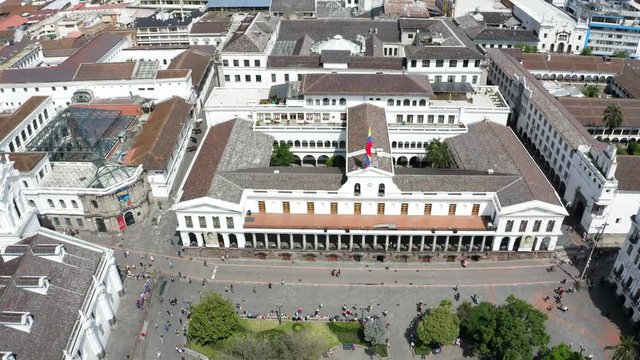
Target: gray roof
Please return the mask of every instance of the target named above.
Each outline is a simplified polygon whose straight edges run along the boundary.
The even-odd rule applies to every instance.
[[[340,95],[377,95],[394,96],[398,95],[415,96],[430,96],[433,94],[427,76],[392,74],[346,74],[328,73],[326,74],[305,74],[300,85],[300,94],[305,95],[323,95],[327,94]]]
[[[322,50],[321,55],[321,62],[324,63],[342,64],[349,63],[351,58],[351,52],[348,50]]]
[[[375,149],[382,149],[383,152],[390,154],[391,150],[386,117],[384,108],[365,103],[348,109],[347,120],[347,154],[359,151],[365,149],[368,139],[369,131],[372,138],[374,153],[373,159],[371,159],[371,166],[392,173],[393,171],[393,165],[390,158],[375,155]],[[348,171],[353,171],[364,167],[365,154],[358,154],[360,155],[348,156],[347,162]]]
[[[317,9],[316,18],[348,18],[352,17],[353,12],[353,8],[346,8],[342,5],[343,1],[322,1],[318,0],[316,5]]]
[[[471,172],[457,169],[448,171],[433,169],[407,169],[399,167],[395,169],[393,181],[399,187],[401,191],[412,192],[497,192],[506,187],[518,179],[518,176],[505,174],[494,174],[490,175],[485,172]]]
[[[271,0],[270,12],[275,12],[290,13],[301,12],[316,12],[316,0]]]
[[[341,169],[333,167],[264,167],[239,170],[232,172],[225,172],[222,176],[242,188],[268,190],[291,190],[314,191],[337,191],[344,182],[344,174]]]
[[[383,20],[355,19],[351,18],[349,19],[287,20],[281,21],[278,37],[278,41],[287,40],[297,41],[303,38],[306,33],[314,42],[323,41],[332,38],[336,35],[341,35],[344,39],[355,40],[357,35],[361,35],[366,37],[370,34],[370,30],[377,31],[376,36],[385,42],[400,42],[400,34],[397,21]]]
[[[517,42],[530,43],[532,42],[537,43],[539,40],[533,31],[520,29],[496,28],[484,27],[482,30],[473,36],[471,34],[467,33],[473,40],[487,40],[504,41]]]
[[[413,19],[412,23],[416,24],[413,28],[420,30],[420,35],[416,37],[413,45],[405,47],[405,52],[408,58],[419,59],[483,59],[483,55],[462,29],[457,26],[449,19]],[[437,36],[440,35],[444,40],[442,44],[430,43],[421,43],[420,40],[430,36]]]
[[[445,140],[450,146],[450,150],[459,168],[487,172],[491,169],[494,173],[514,175],[516,179],[498,191],[498,197],[502,206],[508,206],[528,201],[537,200],[555,205],[562,206],[554,189],[510,128],[491,122],[487,121],[468,126],[470,132]]]
[[[227,52],[260,53],[264,52],[273,34],[276,30],[278,25],[278,19],[275,17],[259,13],[254,17],[248,17],[244,19],[236,30],[231,36],[224,47],[223,51]]]
[[[261,8],[268,8],[271,0],[209,0],[206,6],[210,9],[225,8],[231,8],[235,9],[244,8],[252,9]]]
[[[0,350],[14,352],[19,359],[40,360],[61,359],[87,293],[91,285],[93,276],[105,253],[94,249],[58,240],[40,233],[23,240],[17,244],[28,245],[31,251],[27,251],[21,256],[6,262],[0,257],[0,276],[9,276],[16,279],[22,276],[47,276],[51,284],[46,295],[39,294],[11,285],[0,289],[0,311],[30,312],[35,318],[30,333],[17,330],[0,325]],[[63,264],[34,255],[33,246],[40,244],[60,244],[64,245],[66,253]]]
[[[431,85],[432,89],[434,93],[472,93],[475,91],[469,83],[465,82],[436,82]]]
[[[496,49],[488,49],[487,53],[494,64],[504,71],[508,77],[514,77],[525,78],[528,87],[531,91],[531,100],[551,125],[559,134],[573,149],[577,149],[581,145],[592,145],[599,149],[606,149],[606,144],[601,143],[591,136],[581,123],[553,96],[548,92],[540,82],[515,59],[503,51]]]

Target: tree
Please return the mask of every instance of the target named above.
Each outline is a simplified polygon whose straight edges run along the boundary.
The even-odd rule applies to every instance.
[[[426,151],[426,159],[430,165],[431,168],[450,168],[452,163],[451,156],[447,142],[443,142],[438,139],[433,139],[428,145]]]
[[[481,355],[492,355],[499,359],[532,359],[532,348],[545,346],[549,341],[549,337],[546,333],[544,323],[548,317],[524,301],[516,298],[512,295],[507,298],[506,305],[496,306],[487,302],[482,302],[478,306],[462,309],[465,314],[464,320],[461,324],[461,331],[464,337],[473,340],[477,345],[475,352]]]
[[[584,360],[584,357],[580,353],[572,351],[570,347],[563,343],[555,346],[553,348],[549,349],[544,353],[540,357],[541,360]]]
[[[593,98],[598,97],[600,93],[600,89],[596,86],[594,85],[590,85],[581,89],[581,91],[586,97]]]
[[[527,45],[520,43],[521,44],[517,44],[513,47],[518,48],[523,52],[526,53],[537,53],[538,51],[538,50],[537,46],[533,45]]]
[[[294,154],[290,150],[288,145],[284,144],[274,144],[273,146],[271,160],[271,166],[289,166],[294,160]]]
[[[189,339],[200,345],[205,345],[217,342],[227,338],[233,334],[239,326],[239,318],[232,303],[215,292],[210,292],[202,295],[199,303],[192,308],[192,315],[189,324]]]
[[[274,346],[274,341],[267,341],[267,339],[248,334],[232,338],[225,346],[222,351],[222,358],[225,360],[248,360],[279,359],[280,346]]]
[[[589,56],[592,55],[592,48],[588,47],[584,47],[586,48],[583,48],[580,54],[581,55],[585,56]]]
[[[605,109],[603,113],[603,123],[611,129],[621,126],[624,120],[624,116],[621,107],[617,104],[609,104]]]
[[[611,360],[634,360],[638,358],[638,353],[637,351],[638,343],[633,337],[629,336],[625,336],[621,335],[619,344],[605,347],[605,350],[609,350],[613,352],[611,356]]]
[[[451,301],[443,301],[439,306],[429,309],[418,324],[417,329],[418,337],[423,343],[428,344],[448,345],[453,343],[459,335],[460,329],[460,322],[458,317],[452,310]]]
[[[313,334],[302,331],[298,332],[288,333],[281,339],[282,343],[281,345],[282,349],[278,359],[285,360],[316,360],[320,358],[322,352],[326,350],[327,346],[325,339],[320,336],[314,336]]]
[[[386,343],[386,326],[380,318],[377,318],[372,321],[366,323],[363,330],[364,334],[364,340],[372,346],[377,345],[382,345]]]
[[[640,144],[639,146],[638,142],[629,142],[627,146],[627,153],[630,155],[640,155]]]
[[[617,50],[613,53],[613,57],[620,58],[627,58],[629,55],[628,51],[622,50]]]

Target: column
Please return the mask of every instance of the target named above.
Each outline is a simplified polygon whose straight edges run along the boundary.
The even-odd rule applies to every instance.
[[[230,243],[229,234],[224,234],[222,235],[223,239],[223,243],[225,248],[230,248]]]
[[[341,241],[342,235],[338,235],[337,242],[337,250],[340,251],[341,249]]]
[[[117,268],[115,264],[115,259],[112,258],[112,262],[109,265],[109,269],[108,280],[107,280],[110,285],[114,291],[120,295],[121,295],[125,292],[124,291],[120,276],[118,272]],[[116,298],[116,302],[120,299]]]
[[[461,250],[462,240],[463,236],[459,236],[457,248],[457,251],[460,252]],[[472,238],[473,240],[473,237]]]
[[[317,234],[315,234],[313,235],[314,239],[314,250],[318,250],[318,238]]]
[[[377,247],[377,235],[373,235],[373,250],[375,251]]]
[[[302,235],[302,242],[303,250],[306,250],[307,246],[306,248],[306,234],[302,234],[301,237]]]
[[[279,232],[277,235],[276,233],[277,245],[277,249],[281,249],[281,238]]]
[[[389,236],[387,235],[385,235],[385,242],[384,249],[386,253],[388,251],[389,241]]]
[[[330,237],[326,232],[325,234],[325,250],[328,251],[329,249]]]
[[[397,239],[396,250],[399,251],[401,251],[401,236],[399,235],[398,234]],[[410,252],[410,248],[409,246],[409,250]]]
[[[293,234],[289,234],[289,249],[293,250],[294,248]]]
[[[536,237],[535,244],[535,248],[532,250],[536,251],[539,251],[542,241],[542,238],[538,237]]]
[[[365,248],[365,243],[366,235],[362,234],[364,235],[361,235],[361,249],[364,250]]]
[[[513,251],[513,247],[515,242],[515,237],[510,237],[508,244],[508,249],[506,250],[510,251]]]
[[[449,251],[449,237],[447,234],[445,244],[444,250],[445,249],[444,251]]]
[[[349,250],[352,251],[353,249],[353,235],[349,235]]]
[[[486,236],[483,236],[482,238],[480,251],[485,251],[485,246]]]
[[[204,245],[203,239],[203,235],[200,233],[195,233],[197,241],[198,248],[199,247],[203,247]]]
[[[409,236],[408,252],[412,252],[413,250],[413,236]]]
[[[115,318],[115,315],[113,309],[112,309],[108,299],[106,291],[106,287],[104,285],[100,285],[98,289],[98,304],[100,308],[100,310],[104,312],[105,314],[105,318],[109,319],[110,321]]]
[[[424,250],[425,237],[427,236],[423,235],[421,237],[420,248],[420,252],[423,252]]]
[[[432,248],[431,246],[432,251],[435,251],[436,242],[437,236],[434,235],[436,234],[434,234],[432,242]]]

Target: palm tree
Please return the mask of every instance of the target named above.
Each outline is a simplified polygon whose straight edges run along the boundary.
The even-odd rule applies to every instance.
[[[430,165],[431,168],[451,168],[451,156],[449,150],[448,144],[439,140],[440,139],[433,139],[428,145],[426,149],[426,159]]]
[[[623,336],[621,335],[619,344],[605,347],[605,350],[609,350],[613,351],[611,356],[611,360],[636,360],[638,356],[637,349],[638,343],[633,337],[629,336]]]
[[[617,104],[611,104],[604,110],[603,117],[603,123],[611,129],[618,127],[622,125],[624,116],[621,107]]]

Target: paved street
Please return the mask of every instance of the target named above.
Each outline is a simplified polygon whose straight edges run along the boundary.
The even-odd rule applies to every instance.
[[[294,264],[282,261],[252,261],[234,260],[225,262],[208,260],[206,268],[203,261],[155,255],[154,267],[165,273],[166,286],[160,303],[159,290],[155,291],[148,317],[148,335],[139,345],[135,358],[152,359],[161,351],[163,358],[179,358],[174,346],[185,342],[181,334],[175,335],[174,331],[179,325],[180,305],[172,308],[166,300],[174,297],[196,301],[202,291],[213,289],[223,294],[249,312],[256,314],[266,314],[276,309],[275,303],[283,303],[283,313],[289,314],[302,307],[305,314],[312,313],[323,303],[321,313],[332,316],[340,313],[342,305],[352,306],[373,305],[372,313],[379,313],[386,309],[389,313],[391,350],[391,359],[410,359],[411,355],[405,331],[416,314],[416,302],[422,301],[429,306],[435,305],[445,298],[453,300],[453,286],[458,284],[463,301],[474,294],[492,302],[502,302],[510,293],[522,297],[546,313],[547,304],[541,299],[546,295],[553,296],[552,289],[560,285],[560,280],[577,274],[577,270],[565,265],[566,272],[557,266],[555,272],[546,272],[549,261],[496,262],[474,263],[464,270],[457,264],[408,264],[304,263]],[[548,330],[554,342],[572,343],[578,348],[582,343],[596,359],[604,359],[603,347],[616,342],[620,331],[602,314],[613,310],[600,310],[595,307],[593,297],[600,289],[596,288],[592,293],[567,294],[564,302],[570,309],[564,314],[555,309],[549,312]],[[134,302],[144,286],[142,281],[127,279],[126,283],[127,293],[117,317],[119,322],[110,339],[108,359],[123,359],[134,352],[131,348],[143,325],[144,311],[136,310]],[[135,250],[127,260],[122,257],[122,250],[117,250],[121,266],[139,263],[140,256]],[[170,331],[160,339],[161,327],[168,319],[171,324]],[[330,271],[339,266],[341,270],[341,278],[331,277]],[[234,284],[234,294],[223,290]],[[266,285],[269,281],[274,285],[271,290]],[[177,279],[178,272],[187,279]],[[202,287],[202,279],[208,281]],[[172,275],[176,282],[169,281]],[[166,314],[169,309],[173,316]]]

